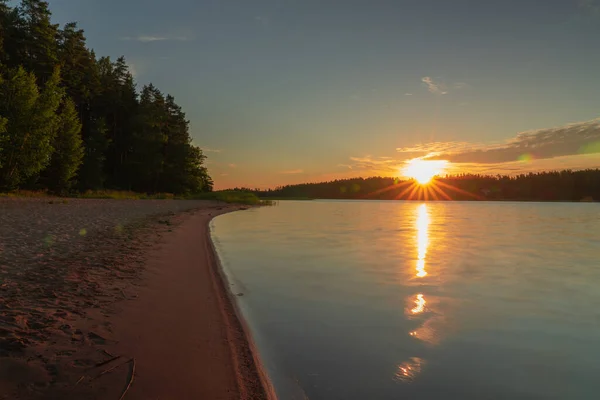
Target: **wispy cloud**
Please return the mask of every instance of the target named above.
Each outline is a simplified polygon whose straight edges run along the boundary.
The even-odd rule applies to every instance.
[[[600,118],[552,128],[548,128],[522,132],[507,140],[495,143],[451,142],[435,142],[419,144],[413,146],[397,148],[398,157],[375,157],[368,155],[361,157],[350,157],[350,163],[337,165],[352,171],[346,172],[364,176],[371,175],[396,176],[406,161],[415,158],[422,158],[428,160],[446,160],[450,162],[445,173],[452,174],[466,172],[488,174],[508,174],[532,172],[548,170],[594,168],[600,166]]]
[[[397,172],[401,161],[399,161],[390,157],[374,157],[370,155],[360,157],[349,157],[352,163],[348,165],[341,165],[353,170],[357,170],[368,171],[373,174],[381,174],[386,175],[392,173]]]
[[[434,93],[432,94],[442,95],[447,94],[447,88],[445,84],[440,82],[435,82],[431,77],[427,76],[421,79],[421,80],[427,87],[429,92]]]
[[[438,95],[444,95],[448,94],[452,90],[459,90],[466,89],[470,87],[468,83],[460,81],[447,83],[437,78],[435,79],[431,77],[427,76],[420,79],[425,86],[429,92]]]
[[[430,150],[430,154],[425,157],[432,159],[443,159],[456,163],[470,163],[491,164],[516,161],[525,157],[533,159],[549,159],[558,157],[600,153],[600,119],[575,123],[559,127],[534,130],[520,133],[503,143],[486,145],[478,144],[470,144],[461,142],[424,144],[413,148],[424,152]],[[405,148],[398,151],[407,152]]]
[[[279,172],[282,174],[301,174],[305,172],[301,169],[293,169],[295,170],[289,170]]]
[[[413,146],[397,148],[396,151],[400,153],[405,153],[406,156],[411,157],[431,156],[446,153],[455,153],[472,149],[478,146],[485,147],[484,143],[480,145],[468,142],[431,142],[427,143],[419,144]]]
[[[134,37],[126,36],[128,37],[122,37],[121,40],[126,41],[135,41],[145,43],[165,41],[186,41],[190,39],[185,36],[169,36],[147,35],[139,35]]]
[[[345,168],[349,169],[353,169],[353,166],[349,164],[338,164],[337,167]]]
[[[411,96],[414,94],[410,93],[405,93],[405,96]]]
[[[231,164],[228,164],[228,167],[233,169],[234,168],[238,167],[237,166],[237,165],[233,163],[229,163]]]

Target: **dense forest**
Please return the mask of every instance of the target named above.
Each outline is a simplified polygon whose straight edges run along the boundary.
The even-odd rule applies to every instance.
[[[585,201],[600,200],[600,169],[590,170],[531,173],[514,176],[489,176],[468,174],[445,177],[436,177],[429,184],[422,186],[411,180],[403,181],[387,177],[357,178],[318,183],[312,183],[284,186],[271,190],[253,190],[261,198],[309,198],[332,199],[357,199],[440,200],[507,200],[530,201]]]
[[[185,114],[172,96],[164,94],[151,84],[146,86],[138,93],[134,79],[124,58],[98,57],[86,44],[84,33],[74,22],[61,27],[52,23],[48,2],[40,0],[22,0],[19,6],[10,7],[7,0],[0,0],[0,192],[20,189],[47,190],[53,193],[106,189],[127,190],[150,193],[164,192],[182,194],[212,190],[212,181],[203,163],[205,159],[201,149],[192,145]]]

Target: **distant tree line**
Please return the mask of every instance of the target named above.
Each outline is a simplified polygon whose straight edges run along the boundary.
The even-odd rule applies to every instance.
[[[59,193],[77,190],[117,189],[151,193],[162,192],[181,194],[212,190],[213,183],[204,165],[205,158],[200,148],[192,145],[185,114],[172,96],[163,94],[150,83],[138,92],[131,72],[123,56],[114,61],[107,57],[98,57],[86,44],[84,33],[74,22],[61,27],[52,23],[48,2],[40,0],[22,0],[19,6],[10,7],[7,0],[0,0],[0,191],[19,189],[39,189]]]
[[[530,201],[600,201],[600,169],[589,169],[579,171],[563,170],[565,171],[531,173],[512,176],[502,175],[492,176],[467,174],[445,177],[436,177],[429,184],[421,186],[412,180],[402,180],[386,177],[356,178],[317,183],[311,183],[283,186],[267,190],[251,190],[261,198],[304,198],[327,199],[349,199],[422,200],[426,199],[449,200],[507,200]]]

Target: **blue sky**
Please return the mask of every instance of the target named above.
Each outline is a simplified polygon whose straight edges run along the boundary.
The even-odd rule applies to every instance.
[[[594,119],[600,117],[600,50],[600,0],[508,0],[498,1],[456,0],[163,0],[50,0],[55,22],[78,21],[86,33],[89,45],[100,55],[127,56],[139,86],[151,82],[174,96],[188,114],[195,143],[204,147],[209,158],[209,167],[218,187],[241,185],[261,187],[342,177],[396,174],[407,158],[419,156],[456,160],[452,171],[510,172],[573,167],[600,166],[600,157],[590,153],[600,152],[600,128]],[[512,149],[498,158],[498,148]],[[523,136],[529,149],[523,150]]]

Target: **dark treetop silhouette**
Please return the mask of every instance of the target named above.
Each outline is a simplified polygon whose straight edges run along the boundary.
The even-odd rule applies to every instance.
[[[534,201],[563,201],[600,200],[600,169],[588,170],[532,173],[513,176],[491,176],[466,174],[442,178],[437,176],[428,185],[420,185],[413,180],[401,180],[385,177],[357,178],[318,183],[310,183],[284,186],[267,190],[253,190],[259,197],[345,199],[364,199],[441,200],[511,200]]]

